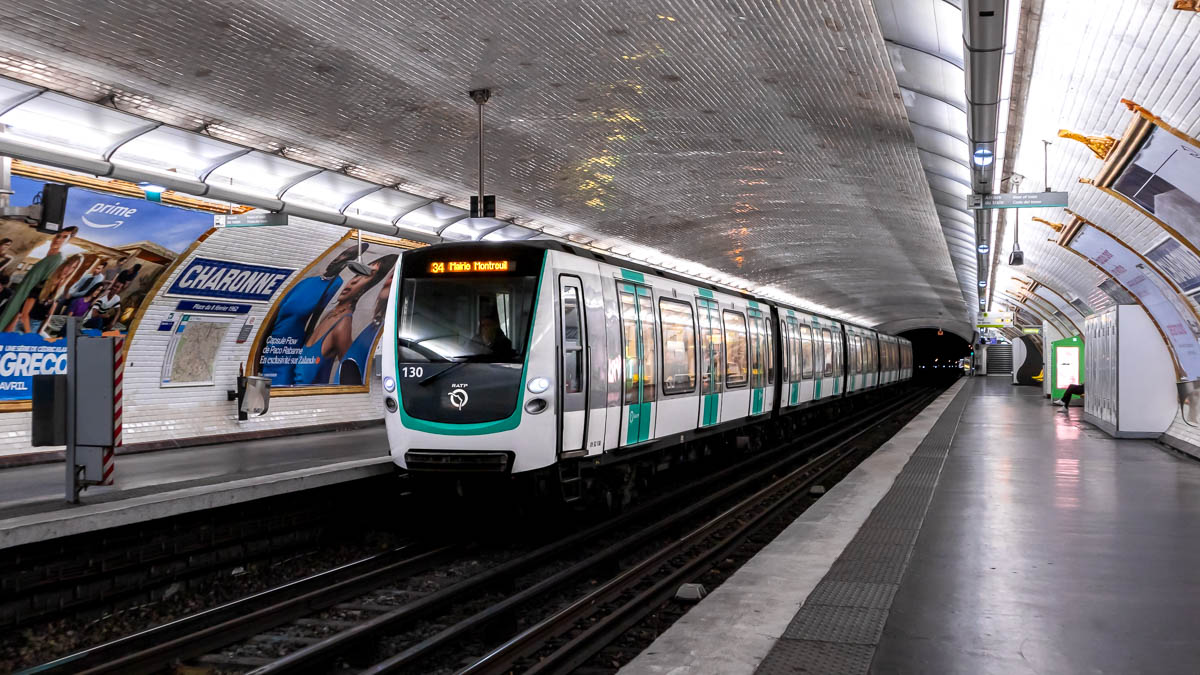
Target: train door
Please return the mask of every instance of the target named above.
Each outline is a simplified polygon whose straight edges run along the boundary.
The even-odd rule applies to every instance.
[[[781,351],[780,372],[781,382],[780,409],[782,410],[794,404],[793,390],[795,385],[792,381],[798,373],[798,362],[794,372],[793,367],[795,357],[793,347],[793,332],[787,320],[780,314],[780,335]]]
[[[646,441],[653,437],[653,403],[655,399],[656,372],[655,319],[650,288],[619,281],[618,296],[622,329],[623,383],[622,429],[621,446],[627,446]]]
[[[798,374],[799,384],[799,402],[807,402],[814,399],[815,382],[814,373],[815,356],[813,335],[811,326],[798,322],[794,319],[790,320],[794,322],[799,335],[799,370]]]
[[[700,387],[701,399],[698,427],[713,426],[720,421],[721,392],[724,372],[724,354],[722,333],[718,305],[714,300],[696,297],[700,343]]]
[[[757,415],[764,412],[766,395],[767,375],[767,338],[763,313],[759,310],[752,308],[747,309],[748,319],[749,355],[750,361],[749,366],[751,394],[750,399],[750,415]]]
[[[741,312],[727,309],[722,311],[722,323],[724,331],[725,363],[725,389],[722,395],[721,420],[728,421],[744,418],[748,415],[750,408],[750,365],[748,343],[748,333],[746,316]]]
[[[561,451],[565,454],[584,450],[588,418],[588,379],[589,365],[584,297],[582,282],[577,276],[559,275],[560,345],[559,384]]]

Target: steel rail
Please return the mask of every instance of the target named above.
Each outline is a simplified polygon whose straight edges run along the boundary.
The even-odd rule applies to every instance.
[[[530,553],[366,621],[251,671],[251,675],[274,675],[279,673],[312,672],[330,664],[339,656],[383,635],[398,632],[418,620],[441,609],[466,596],[477,594],[484,588],[513,579],[555,556],[614,530],[619,527],[696,493],[701,493],[723,483],[728,477],[753,465],[767,462],[773,457],[791,452],[811,438],[826,434],[831,438],[846,432],[846,420],[834,420],[770,450],[762,452],[671,493],[655,498],[619,516],[542,547]],[[638,533],[576,565],[570,567],[535,585],[537,592],[543,592],[593,568],[613,561],[632,548],[715,501],[732,493],[747,483],[777,470],[776,463],[692,502]],[[503,614],[506,609],[535,595],[527,589],[503,601],[504,609],[495,605],[476,616],[469,626],[457,625],[405,651],[413,660],[469,629]],[[887,413],[874,411],[862,416],[862,423]]]
[[[20,675],[71,673],[95,675],[102,673],[150,673],[163,670],[177,660],[192,657],[272,628],[304,615],[357,596],[370,589],[398,577],[418,573],[438,564],[455,547],[442,545],[423,551],[414,544],[408,544],[279,586],[109,642],[86,649],[24,671]]]
[[[675,565],[673,570],[607,613],[524,672],[528,675],[572,672],[672,596],[680,584],[701,574],[764,526],[784,508],[860,450],[855,448],[842,449],[887,420],[881,420],[845,439],[805,465],[798,468],[595,590],[553,616],[542,621],[463,671],[460,675],[503,672],[513,667],[517,660],[537,651],[546,640],[560,636],[623,594],[635,590],[644,580],[652,578],[675,558],[684,555],[726,527],[737,524],[733,532],[723,533],[716,545],[701,551],[683,564]],[[907,407],[918,407],[933,399],[922,397]],[[765,509],[750,515],[762,503],[774,499]]]
[[[618,543],[562,570],[517,593],[512,595],[381,662],[363,671],[371,674],[393,672],[414,668],[415,663],[433,652],[501,617],[512,613],[519,607],[538,597],[554,592],[563,586],[587,573],[615,562],[632,551],[667,532],[684,520],[722,500],[734,495],[753,483],[761,480],[797,458],[790,457],[747,476],[662,519]],[[815,444],[820,446],[834,441],[837,449],[890,418],[894,411],[904,406],[907,401],[900,401],[884,409],[868,414],[865,419],[852,426],[839,429]],[[848,434],[841,442],[835,439]],[[828,457],[828,450],[819,456]],[[863,430],[855,432],[861,426]]]

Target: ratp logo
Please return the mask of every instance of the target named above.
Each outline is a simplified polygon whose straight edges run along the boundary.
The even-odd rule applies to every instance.
[[[461,388],[456,388],[452,390],[448,394],[451,404],[460,412],[467,403],[469,399],[468,395],[465,389]]]
[[[118,202],[114,203],[96,202],[81,216],[82,221],[89,227],[100,229],[107,229],[119,227],[125,223],[125,219],[131,218],[139,209],[122,205]]]

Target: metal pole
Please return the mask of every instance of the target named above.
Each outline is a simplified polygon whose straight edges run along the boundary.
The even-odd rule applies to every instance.
[[[79,500],[78,469],[76,463],[76,360],[77,338],[77,317],[68,317],[66,325],[67,337],[67,361],[66,432],[65,464],[66,468],[66,498],[68,503],[77,504]]]
[[[470,97],[477,103],[478,112],[478,216],[482,218],[484,211],[484,171],[485,167],[484,150],[484,106],[490,97],[490,89],[477,89],[469,92]]]
[[[484,108],[481,102],[478,106],[478,159],[479,163],[478,176],[478,202],[481,215],[482,215],[484,195],[484,133],[483,112]]]
[[[1044,180],[1045,192],[1051,192],[1051,188],[1048,181],[1048,146],[1052,143],[1047,140],[1043,140],[1044,146]]]

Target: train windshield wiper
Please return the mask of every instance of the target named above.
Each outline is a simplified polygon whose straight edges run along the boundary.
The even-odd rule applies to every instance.
[[[422,342],[440,337],[454,337],[452,336],[437,336],[435,337],[423,338],[420,340],[413,340],[401,337],[397,337],[397,344],[402,347],[406,348],[417,353],[431,362],[447,362],[451,360],[439,353],[419,344]]]
[[[493,355],[479,353],[479,354],[460,355],[447,360],[455,360],[452,365],[419,381],[417,385],[426,385],[431,382],[444,376],[464,365],[473,362],[493,362]]]
[[[418,385],[425,386],[434,381],[463,366],[468,361],[459,361],[436,373],[424,378],[418,382]]]

